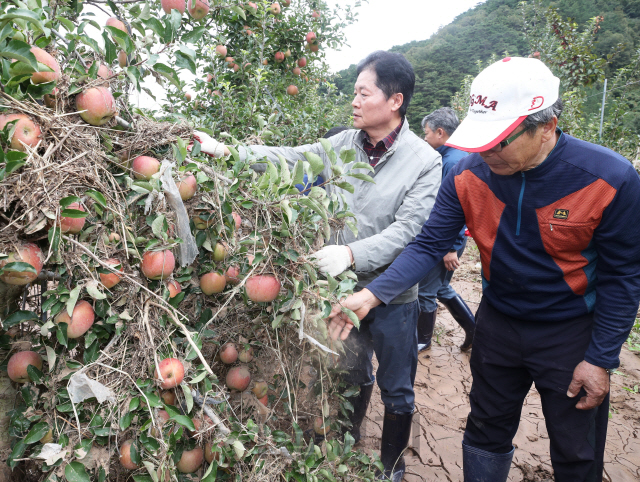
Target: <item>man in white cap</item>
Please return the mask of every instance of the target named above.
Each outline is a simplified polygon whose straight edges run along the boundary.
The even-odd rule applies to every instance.
[[[362,318],[373,307],[390,302],[434,267],[452,244],[461,227],[466,223],[481,252],[483,299],[477,313],[477,323],[470,364],[473,377],[469,414],[463,440],[464,481],[506,482],[514,450],[512,441],[518,427],[523,402],[533,382],[540,395],[550,441],[550,453],[556,482],[602,481],[610,374],[619,364],[619,353],[633,325],[640,300],[640,179],[629,161],[608,149],[573,138],[556,127],[563,107],[559,95],[559,80],[537,59],[505,58],[482,71],[472,84],[468,115],[446,144],[473,153],[458,163],[444,180],[432,212],[419,235],[382,275],[360,292],[341,302]],[[346,336],[353,326],[336,305],[330,317],[329,331],[334,338]]]

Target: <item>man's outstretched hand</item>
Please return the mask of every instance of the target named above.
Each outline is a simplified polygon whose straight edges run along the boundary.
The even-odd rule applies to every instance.
[[[574,369],[573,378],[568,388],[567,396],[572,398],[578,395],[582,387],[586,390],[586,396],[581,397],[575,408],[582,410],[589,410],[598,406],[602,403],[610,388],[610,378],[608,372],[603,368],[591,364],[584,360]]]
[[[349,296],[338,304],[334,304],[331,312],[328,318],[328,330],[331,337],[334,340],[340,339],[345,341],[354,325],[346,314],[341,311],[342,307],[352,310],[361,321],[373,307],[377,306],[382,302],[366,288],[359,292]]]
[[[203,132],[199,131],[194,131],[194,140],[197,140],[201,145],[201,152],[209,155],[213,157],[217,157],[228,156],[230,152],[225,145],[217,141],[207,134]],[[188,150],[191,151],[193,144],[188,145]]]

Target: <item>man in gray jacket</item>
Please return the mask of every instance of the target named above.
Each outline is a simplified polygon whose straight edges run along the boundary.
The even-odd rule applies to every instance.
[[[371,54],[358,65],[353,106],[354,127],[328,139],[337,154],[343,147],[356,150],[356,162],[365,162],[373,166],[374,172],[362,169],[375,182],[353,179],[353,194],[329,184],[326,189],[340,191],[357,219],[358,236],[347,228],[335,236],[336,244],[327,246],[315,253],[319,268],[325,273],[336,276],[351,267],[358,275],[357,291],[363,289],[386,269],[419,232],[429,215],[441,182],[441,156],[420,138],[410,131],[405,115],[414,90],[415,77],[412,67],[402,55],[380,51]],[[402,454],[408,443],[414,406],[413,384],[417,366],[417,320],[419,311],[416,284],[388,306],[377,308],[361,321],[360,330],[354,330],[345,342],[345,353],[340,364],[345,370],[344,381],[361,387],[359,394],[350,400],[354,407],[349,431],[357,442],[360,437],[360,427],[365,415],[375,380],[371,360],[374,351],[378,360],[377,379],[385,409],[382,438],[381,457],[385,470],[382,478],[400,482],[405,472]],[[323,159],[326,167],[321,174],[326,180],[332,177],[331,164],[321,145],[317,143],[294,148],[254,146],[250,149],[258,159],[264,157],[276,163],[280,154],[291,163],[305,159],[303,153],[312,151]],[[203,152],[220,155],[227,149],[206,135],[195,133]],[[246,159],[251,155],[248,149],[240,148],[240,154]]]

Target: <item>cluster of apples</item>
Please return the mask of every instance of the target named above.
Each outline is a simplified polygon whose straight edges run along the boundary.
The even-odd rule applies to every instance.
[[[245,364],[250,363],[253,359],[253,348],[247,345],[243,345],[239,350],[235,343],[229,342],[223,345],[219,352],[219,358],[224,364],[231,365],[239,361],[242,365],[232,367],[228,372],[225,380],[227,387],[231,390],[235,390],[241,392],[247,390],[251,382],[251,374],[248,368]],[[252,391],[263,405],[267,406],[268,402],[268,398],[267,393],[268,387],[265,382],[259,381],[254,384]]]

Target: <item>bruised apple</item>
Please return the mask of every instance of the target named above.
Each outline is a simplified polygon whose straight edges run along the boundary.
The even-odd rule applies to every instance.
[[[41,356],[37,353],[33,351],[20,351],[22,352],[15,353],[9,360],[7,367],[8,376],[13,381],[19,383],[25,383],[30,381],[27,368],[30,364],[39,370],[42,370],[43,361]]]
[[[29,264],[35,269],[36,273],[23,271],[24,272],[7,271],[0,276],[0,280],[7,284],[14,285],[25,285],[35,280],[42,270],[44,259],[44,255],[39,247],[33,243],[25,243],[17,246],[17,250],[9,253],[8,257],[4,260],[0,260],[0,269],[9,263],[18,262],[23,262]]]
[[[87,301],[82,300],[76,303],[71,316],[68,313],[66,309],[65,309],[56,316],[55,321],[58,324],[63,322],[67,324],[67,337],[70,339],[78,338],[86,333],[94,323],[95,315],[93,308]]]
[[[82,229],[85,223],[86,218],[83,217],[79,218],[75,218],[64,216],[60,216],[60,229],[63,234],[78,234]],[[81,211],[86,211],[81,204],[75,202],[66,207],[69,209]]]
[[[281,286],[279,281],[274,275],[255,275],[248,279],[245,286],[248,298],[255,302],[270,302],[276,299],[279,293]]]
[[[112,288],[120,282],[122,278],[116,273],[111,272],[107,274],[100,273],[100,279],[103,285],[108,289]],[[105,264],[112,266],[117,266],[122,264],[120,261],[114,258],[110,258],[105,260]],[[124,270],[121,265],[118,271],[123,272]]]
[[[160,386],[163,389],[167,389],[174,388],[182,383],[184,376],[184,367],[180,360],[173,358],[166,358],[160,362],[156,370],[155,377],[158,381],[161,374],[163,380]]]
[[[200,287],[202,291],[205,295],[210,295],[222,292],[226,285],[226,280],[224,276],[215,272],[211,272],[207,273],[200,278]]]
[[[160,251],[148,251],[143,254],[141,265],[141,269],[143,273],[148,279],[155,280],[165,279],[171,275],[175,267],[175,259],[173,253],[169,250],[164,250]]]
[[[148,156],[139,156],[134,159],[132,166],[132,171],[135,178],[139,180],[150,180],[154,174],[156,174],[160,169],[160,161],[152,157]]]
[[[132,440],[125,440],[120,447],[120,457],[119,457],[121,465],[126,469],[131,470],[135,470],[139,468],[137,464],[134,463],[131,459],[130,449],[133,442]]]
[[[202,464],[204,460],[204,453],[202,447],[196,447],[192,450],[188,451],[183,451],[182,456],[178,463],[176,465],[177,470],[182,473],[192,473],[196,471]]]
[[[249,347],[245,346],[240,350],[238,354],[238,358],[241,362],[245,363],[249,363],[253,358],[253,348],[249,346]]]
[[[254,386],[251,391],[253,392],[258,399],[260,399],[267,395],[268,389],[268,384],[264,381],[259,381],[254,384]]]
[[[228,388],[233,390],[242,391],[246,390],[249,385],[251,381],[251,376],[249,370],[244,366],[237,366],[230,369],[226,377],[226,383]]]

